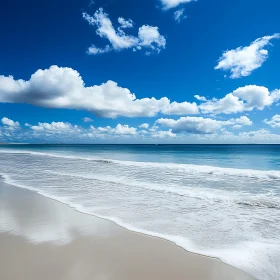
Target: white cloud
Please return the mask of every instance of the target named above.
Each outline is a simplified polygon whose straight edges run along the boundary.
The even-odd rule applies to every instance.
[[[70,123],[60,122],[45,123],[41,123],[39,122],[37,126],[31,126],[30,128],[35,131],[57,131],[70,130],[79,128],[77,126],[73,127]]]
[[[167,9],[174,8],[180,5],[181,4],[190,3],[188,2],[197,1],[195,0],[160,0],[162,4],[164,9]]]
[[[185,14],[184,16],[185,8],[181,8],[183,9],[180,9],[174,12],[174,18],[176,22],[180,23],[182,20],[187,18],[187,17]]]
[[[101,49],[103,48],[99,48],[94,45],[93,44],[90,48],[89,46],[87,53],[90,54],[94,55],[106,53],[111,51],[112,49],[108,44],[105,48]]]
[[[103,84],[86,87],[79,73],[71,68],[58,67],[54,65],[48,69],[36,71],[28,81],[16,80],[11,76],[0,76],[0,102],[15,103],[26,103],[42,107],[76,109],[89,111],[98,116],[109,118],[115,118],[119,116],[130,117],[153,117],[160,113],[167,115],[178,115],[199,114],[199,109],[196,103],[182,102],[183,103],[173,102],[171,104],[169,99],[163,96],[161,99],[149,98],[136,99],[138,98],[126,88],[119,87],[117,83],[110,80]],[[199,106],[204,112],[208,112],[219,113],[219,107],[216,103],[223,102],[216,100],[209,100]],[[272,92],[268,98],[265,90],[265,96],[268,101],[264,101],[269,104],[274,100],[279,99],[280,95],[279,91]],[[205,99],[199,96],[200,100]]]
[[[158,52],[165,48],[166,42],[166,40],[164,36],[160,35],[159,30],[158,32],[158,27],[155,27],[147,25],[143,25],[143,26],[139,28],[138,36],[140,40],[138,44],[138,47],[142,47],[151,48],[152,50],[156,50]]]
[[[87,117],[83,118],[83,121],[86,122],[93,122],[93,120],[91,118]]]
[[[112,130],[111,126],[108,126],[104,127],[98,127],[97,130],[101,132],[112,132],[113,128]],[[93,126],[91,126],[91,129],[94,130]]]
[[[67,140],[72,140],[72,139],[81,141],[88,140],[94,138],[106,138],[114,139],[115,137],[128,136],[133,136],[138,135],[137,128],[126,125],[119,124],[114,127],[109,126],[96,128],[91,125],[88,129],[66,122],[62,122],[40,123],[40,122],[36,125],[31,125],[27,127],[33,131],[33,135],[28,134],[28,137],[41,139],[45,140],[52,139],[62,140],[67,142]]]
[[[7,126],[15,128],[20,127],[20,125],[18,121],[14,121],[6,117],[3,117],[1,120],[2,124]]]
[[[280,100],[280,90],[275,90],[271,92],[266,88],[261,86],[252,85],[248,85],[237,89],[231,93],[227,94],[224,98],[220,99],[213,98],[212,100],[208,100],[203,102],[199,107],[202,113],[207,114],[220,114],[222,113],[227,114],[238,113],[247,111],[251,111],[254,109],[262,110],[266,107],[271,105],[279,100]]]
[[[177,133],[186,132],[192,134],[212,134],[224,129],[223,126],[233,126],[233,128],[240,128],[243,126],[248,126],[252,125],[252,121],[245,116],[236,119],[232,119],[224,121],[217,120],[209,118],[197,117],[181,117],[179,120],[161,118],[156,121],[156,123],[164,126],[170,128],[172,132]]]
[[[270,119],[272,120],[265,119],[264,122],[274,128],[280,128],[280,115],[277,114],[275,115]]]
[[[125,125],[119,124],[115,127],[108,126],[95,128],[96,127],[85,128],[65,122],[38,123],[37,125],[29,125],[24,128],[19,127],[15,128],[7,125],[0,126],[0,141],[19,142],[29,142],[29,140],[42,142],[55,143],[94,143],[96,140],[98,143],[106,141],[114,144],[116,140],[120,143],[130,143],[127,141],[135,141],[138,143],[142,141],[154,143],[280,143],[280,135],[271,133],[270,131],[262,129],[254,131],[235,133],[227,131],[225,128],[240,123],[243,125],[250,125],[250,120],[241,117],[237,119],[231,119],[227,121],[219,121],[200,118],[191,118],[187,122],[184,117],[178,120],[162,119],[155,123],[167,126],[169,130],[160,130],[158,126],[154,125],[151,129],[137,131],[136,128]],[[212,128],[205,131],[206,124]],[[174,133],[177,128],[178,134]],[[189,132],[188,134],[179,132]]]
[[[131,19],[125,20],[124,18],[120,17],[118,19],[118,24],[119,22],[120,26],[122,29],[127,28],[133,28],[134,24],[132,20]]]
[[[278,134],[273,134],[269,132],[270,131],[263,129],[261,129],[259,130],[247,132],[243,132],[241,133],[236,137],[238,141],[243,141],[251,140],[251,142],[260,143],[280,143],[280,135]]]
[[[233,119],[231,120],[237,124],[232,127],[234,129],[239,129],[243,127],[244,126],[250,126],[254,123],[246,116],[240,116],[242,117],[235,119]]]
[[[164,50],[166,44],[166,40],[164,36],[160,35],[157,27],[146,25],[140,26],[138,33],[138,37],[132,36],[125,33],[123,29],[133,27],[133,21],[130,19],[126,20],[123,18],[118,18],[119,27],[115,29],[110,19],[101,7],[92,17],[88,13],[83,13],[83,18],[91,25],[97,27],[96,33],[101,37],[106,39],[110,41],[111,46],[108,45],[104,48],[99,48],[94,45],[88,49],[88,54],[99,54],[108,52],[112,50],[119,51],[123,49],[133,49],[134,51],[144,49],[148,50],[150,54],[152,50],[159,53],[163,48]]]
[[[176,134],[172,132],[171,128],[170,130],[166,131],[157,131],[153,133],[152,132],[152,136],[151,134],[152,138],[161,138],[159,139],[165,138],[172,137],[170,138],[175,138],[176,136]]]
[[[97,131],[106,134],[108,134],[113,135],[111,134],[120,135],[136,135],[138,134],[137,130],[138,129],[134,127],[130,127],[127,125],[118,124],[115,128],[113,128],[110,126],[94,128],[92,125],[90,128],[92,132],[96,132]]]
[[[187,102],[178,103],[176,102],[172,102],[170,105],[165,107],[162,111],[163,114],[168,115],[182,115],[195,114],[199,114],[199,110],[197,105],[195,102],[191,103]]]
[[[200,101],[207,101],[206,97],[197,95],[194,95],[195,98]]]
[[[233,79],[239,78],[241,77],[248,76],[256,69],[262,66],[263,63],[267,60],[268,56],[268,50],[264,48],[269,45],[271,40],[275,38],[280,38],[280,34],[275,34],[271,36],[266,36],[259,38],[252,42],[249,46],[243,47],[239,47],[235,49],[226,51],[223,54],[219,59],[219,62],[215,69],[220,69],[226,71],[230,71],[231,75],[229,76]]]
[[[232,121],[218,121],[213,119],[200,117],[181,117],[181,118],[177,120],[171,119],[166,119],[162,118],[157,120],[156,123],[170,128],[172,129],[172,132],[177,133],[186,132],[192,134],[211,134],[222,128],[222,126],[228,125],[232,125]]]
[[[28,103],[38,106],[54,108],[65,108],[72,109],[87,110],[101,117],[114,118],[118,116],[135,117],[152,117],[158,114],[162,110],[170,105],[169,99],[165,97],[160,99],[148,98],[137,99],[135,95],[126,88],[119,87],[114,81],[109,81],[104,84],[86,87],[79,73],[71,68],[65,68],[52,65],[49,69],[36,71],[28,81],[20,80],[16,80],[11,76],[8,77],[0,76],[0,102],[17,103]]]
[[[137,133],[137,129],[133,127],[129,127],[128,125],[124,125],[118,124],[114,130],[112,131],[116,134],[121,135],[136,135]]]
[[[148,123],[144,123],[140,125],[139,128],[149,129],[147,128],[149,128],[149,124]]]
[[[235,119],[235,122],[240,125],[245,126],[250,126],[254,123],[246,116],[242,116],[239,118]]]

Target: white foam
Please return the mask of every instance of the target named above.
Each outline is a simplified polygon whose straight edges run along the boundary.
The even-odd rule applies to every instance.
[[[230,168],[213,166],[189,164],[171,163],[144,162],[136,161],[128,161],[111,159],[96,157],[86,157],[75,155],[68,155],[56,153],[47,153],[30,151],[26,150],[22,151],[14,150],[0,150],[0,153],[17,154],[28,154],[32,155],[45,156],[57,158],[61,158],[79,160],[96,161],[106,163],[113,163],[128,166],[133,166],[143,168],[156,168],[176,170],[178,172],[182,172],[192,174],[206,174],[220,176],[244,177],[248,178],[280,180],[280,171],[276,170],[264,170],[246,169]]]
[[[125,185],[125,186],[132,187],[142,188],[147,190],[161,192],[169,194],[183,196],[191,198],[203,200],[208,201],[213,203],[217,202],[218,203],[236,203],[241,205],[248,206],[268,208],[273,208],[280,209],[280,198],[271,195],[265,194],[261,195],[259,194],[253,195],[252,193],[244,192],[243,193],[231,191],[213,189],[212,188],[210,192],[209,189],[200,187],[201,188],[189,187],[180,188],[173,186],[153,183],[146,183],[139,181],[134,180],[129,182],[127,179],[119,177],[114,177],[107,175],[107,177],[95,175],[86,175],[74,174],[52,171],[48,171],[48,173],[56,175],[71,177],[79,177],[77,178],[96,180],[103,182]]]

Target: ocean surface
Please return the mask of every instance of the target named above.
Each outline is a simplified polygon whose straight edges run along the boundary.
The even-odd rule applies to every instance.
[[[192,252],[219,258],[226,263],[241,269],[261,280],[280,280],[280,145],[0,145],[0,173],[8,183],[36,191],[41,194],[67,204],[79,211],[109,219],[129,229],[165,238]]]

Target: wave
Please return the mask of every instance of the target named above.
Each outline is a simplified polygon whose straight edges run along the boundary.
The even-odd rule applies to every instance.
[[[107,176],[107,178],[99,176],[85,175],[65,173],[52,171],[48,171],[47,173],[61,176],[73,177],[92,180],[109,183],[122,185],[131,188],[141,188],[149,191],[153,191],[172,195],[176,195],[193,199],[203,200],[212,203],[232,203],[248,207],[269,208],[280,209],[280,200],[274,201],[276,197],[267,194],[261,195],[254,195],[251,193],[227,191],[225,190],[210,189],[199,187],[199,188],[194,185],[193,187],[183,187],[183,188],[161,184],[140,182],[141,181],[129,181],[125,179]]]
[[[31,151],[5,150],[0,150],[0,153],[17,154],[27,154],[41,156],[45,156],[49,157],[70,159],[77,160],[83,160],[106,164],[116,164],[124,166],[133,167],[145,168],[150,169],[150,168],[163,169],[175,170],[175,171],[194,175],[199,174],[214,176],[221,176],[240,177],[263,180],[280,180],[280,171],[276,170],[267,170],[245,169],[231,168],[212,166],[191,164],[171,163],[144,162],[138,161],[128,161],[111,159],[107,159],[96,157],[85,157],[78,155],[68,155],[52,153],[38,152]]]

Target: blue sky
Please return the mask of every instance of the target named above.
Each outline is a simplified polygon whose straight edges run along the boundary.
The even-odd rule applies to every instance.
[[[279,82],[280,36],[279,1],[239,0],[153,0],[131,1],[127,0],[63,1],[32,1],[24,2],[16,0],[1,4],[0,15],[1,44],[0,51],[0,142],[69,143],[280,143]]]

